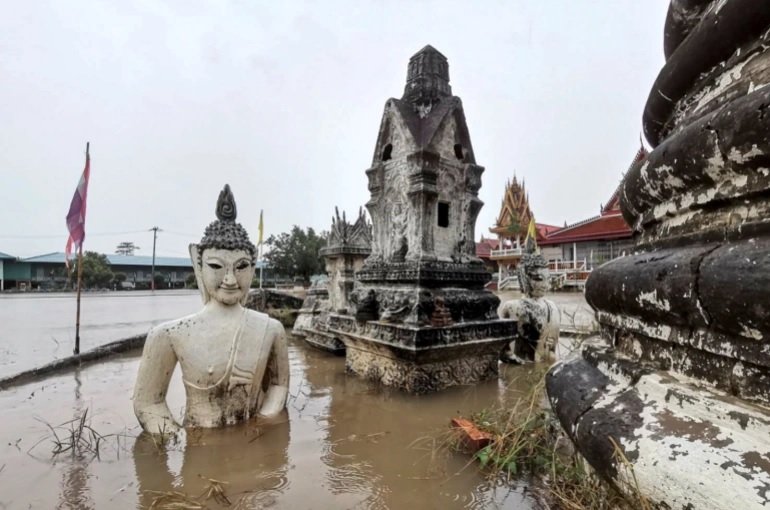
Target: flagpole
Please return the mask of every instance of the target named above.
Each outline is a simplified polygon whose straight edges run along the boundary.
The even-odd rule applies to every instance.
[[[264,265],[262,260],[263,256],[263,210],[260,210],[260,216],[258,230],[259,228],[258,249],[258,262],[260,263],[259,274],[260,281],[259,286],[260,291],[263,286],[263,265]]]
[[[81,294],[82,282],[82,263],[83,259],[82,246],[82,242],[79,247],[78,260],[77,290],[76,330],[74,354],[77,355],[80,351],[80,338],[79,334],[80,326]]]
[[[263,283],[263,265],[262,261],[263,247],[262,243],[260,243],[259,248],[259,256],[258,260],[260,261],[260,269],[259,267],[260,281],[259,288],[262,289]]]

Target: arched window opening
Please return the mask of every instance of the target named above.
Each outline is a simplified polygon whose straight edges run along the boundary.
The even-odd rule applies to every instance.
[[[381,156],[382,161],[387,161],[391,159],[392,152],[393,148],[392,144],[388,143],[384,148],[382,152],[382,158]]]
[[[461,144],[455,144],[454,147],[454,151],[455,155],[458,160],[463,160],[464,156],[463,149]]]

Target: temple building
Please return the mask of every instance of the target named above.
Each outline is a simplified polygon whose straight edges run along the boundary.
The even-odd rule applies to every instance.
[[[583,288],[593,269],[608,261],[628,253],[633,245],[632,231],[624,219],[620,209],[620,188],[617,188],[608,201],[600,207],[599,215],[561,227],[537,223],[537,242],[542,254],[549,262],[553,286],[557,288],[565,286]],[[522,254],[522,246],[532,214],[525,185],[515,177],[507,183],[500,211],[495,226],[490,228],[490,232],[497,235],[497,239],[482,239],[477,245],[477,252],[482,260],[497,264],[492,270],[497,272],[496,284],[499,289],[514,288],[518,285],[514,270],[517,266]],[[641,146],[630,165],[631,168],[648,154]]]
[[[513,286],[517,285],[515,270],[523,253],[523,245],[529,225],[533,217],[529,202],[529,198],[523,179],[520,184],[515,175],[513,180],[507,182],[496,224],[489,229],[492,234],[496,235],[497,239],[483,239],[477,245],[477,252],[483,261],[489,261],[497,265],[496,269],[498,277],[496,280],[498,288],[503,289],[509,284]],[[558,226],[536,223],[538,244],[547,237],[547,235],[558,230]]]
[[[559,280],[555,284],[582,288],[593,270],[608,261],[629,253],[633,245],[632,230],[623,218],[620,207],[620,187],[618,187],[607,202],[601,206],[599,215],[568,225],[549,234],[539,242],[542,252],[552,267],[552,272]],[[642,145],[637,152],[629,168],[633,166],[648,154]]]

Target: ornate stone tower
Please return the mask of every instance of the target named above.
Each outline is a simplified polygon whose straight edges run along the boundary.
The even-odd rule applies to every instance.
[[[373,224],[372,253],[356,276],[356,287],[351,296],[353,314],[338,317],[336,325],[347,347],[347,368],[353,372],[417,393],[496,376],[499,351],[513,333],[513,323],[497,318],[498,297],[483,288],[491,277],[475,254],[475,222],[483,203],[478,197],[484,168],[476,164],[460,98],[451,95],[447,58],[430,46],[426,46],[410,59],[406,86],[402,99],[389,99],[386,103],[371,167],[366,171],[371,197],[367,205]]]

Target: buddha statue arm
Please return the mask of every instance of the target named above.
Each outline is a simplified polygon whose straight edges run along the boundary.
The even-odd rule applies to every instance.
[[[177,362],[177,358],[170,341],[163,331],[157,328],[153,328],[148,335],[143,351],[136,382],[133,400],[135,413],[143,429],[151,434],[175,434],[180,428],[179,424],[173,418],[166,402],[166,394],[171,377]]]
[[[263,416],[272,416],[282,411],[285,407],[288,395],[289,379],[289,367],[287,342],[284,327],[277,321],[271,318],[269,328],[269,334],[273,336],[272,349],[270,355],[270,359],[267,369],[268,387],[264,401],[259,412]]]

